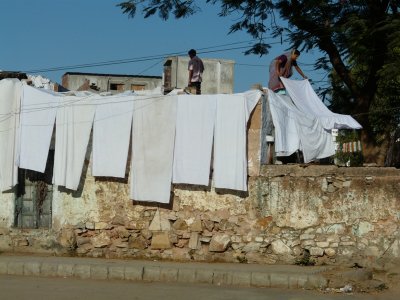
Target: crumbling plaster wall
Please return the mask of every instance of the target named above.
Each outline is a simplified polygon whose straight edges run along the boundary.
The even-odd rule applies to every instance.
[[[0,193],[0,228],[6,228],[11,227],[14,221],[13,217],[14,213],[14,193],[13,191],[10,191],[6,192]]]
[[[299,243],[300,249],[292,248],[293,254],[297,251],[307,249],[315,257],[335,258],[327,261],[343,262],[360,261],[373,264],[399,260],[400,250],[399,222],[400,218],[400,191],[399,170],[391,168],[346,168],[310,166],[306,168],[300,166],[266,167],[258,180],[259,194],[257,198],[263,216],[270,217],[276,227],[290,229],[291,234],[284,242],[288,244]]]
[[[79,191],[73,192],[60,188],[54,188],[52,207],[52,229],[13,229],[14,198],[12,193],[0,193],[0,251],[53,253],[98,257],[164,259],[182,261],[220,261],[274,264],[279,263],[355,264],[383,267],[400,263],[400,170],[392,168],[352,168],[317,165],[267,165],[260,168],[259,163],[261,105],[257,105],[250,122],[248,134],[249,192],[217,190],[211,187],[184,185],[174,185],[171,204],[139,203],[129,199],[129,179],[95,178],[90,175],[90,150],[87,157]]]
[[[183,261],[221,261],[259,263],[295,263],[307,259],[318,264],[354,264],[383,267],[400,262],[400,171],[393,168],[346,168],[333,166],[303,165],[270,165],[262,168],[259,176],[249,177],[249,193],[185,185],[174,186],[172,203],[167,205],[132,202],[129,198],[129,189],[126,181],[99,180],[87,175],[81,192],[73,194],[61,192],[54,194],[53,228],[49,230],[21,230],[4,227],[0,233],[0,246],[6,251],[43,252],[98,257],[163,259]]]

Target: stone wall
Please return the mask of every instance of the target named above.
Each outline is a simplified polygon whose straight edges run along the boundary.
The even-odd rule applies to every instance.
[[[90,150],[87,156],[79,190],[73,193],[60,187],[53,192],[51,229],[13,229],[14,215],[14,191],[0,192],[0,251],[15,252],[28,252],[96,257],[161,259],[181,261],[221,261],[247,263],[280,264],[354,264],[381,267],[400,263],[400,170],[393,168],[352,168],[317,165],[267,165],[260,168],[260,144],[261,106],[259,102],[252,114],[248,130],[249,193],[224,190],[216,190],[211,187],[176,185],[173,190],[173,198],[169,206],[153,203],[139,203],[129,200],[129,179],[95,178],[90,175]]]
[[[332,166],[308,165],[269,165],[262,168],[259,176],[249,177],[249,193],[185,185],[175,186],[173,202],[169,205],[136,203],[129,200],[129,188],[126,182],[96,179],[87,174],[83,189],[75,193],[58,192],[54,194],[53,207],[53,229],[24,230],[12,228],[5,223],[0,224],[0,251],[38,252],[96,257],[162,259],[181,261],[219,261],[273,264],[281,263],[324,264],[354,264],[383,267],[400,262],[400,171],[393,168],[347,168]]]

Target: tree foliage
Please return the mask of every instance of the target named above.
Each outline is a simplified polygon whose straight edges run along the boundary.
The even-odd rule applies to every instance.
[[[220,17],[231,15],[239,16],[231,26],[228,32],[245,31],[257,41],[247,52],[262,55],[268,53],[269,46],[264,39],[267,33],[276,37],[287,36],[291,46],[305,51],[318,47],[324,55],[315,62],[315,68],[322,68],[331,72],[332,109],[336,112],[353,114],[364,127],[362,139],[367,152],[365,156],[367,161],[382,161],[382,148],[386,148],[384,142],[399,124],[400,108],[399,94],[400,80],[400,0],[220,0],[205,0],[209,5],[220,5]],[[166,21],[171,14],[176,18],[188,17],[201,10],[193,0],[129,0],[118,4],[123,12],[133,18],[139,8],[147,18],[156,14]],[[289,28],[282,28],[275,22],[277,14],[289,23]]]

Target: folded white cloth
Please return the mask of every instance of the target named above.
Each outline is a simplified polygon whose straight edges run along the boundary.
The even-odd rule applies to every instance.
[[[171,190],[173,155],[175,138],[176,118],[176,108],[177,96],[151,95],[153,96],[136,96],[134,103],[134,107],[132,133],[132,155],[131,199],[139,201],[153,201],[163,203],[169,203],[170,199]]]
[[[57,109],[61,96],[61,95],[42,89],[38,89],[24,84],[23,89],[23,93],[21,101],[21,120],[20,118],[21,127],[19,167],[44,173],[54,126]]]
[[[0,81],[0,192],[11,188],[18,183],[18,168],[17,163],[19,152],[19,134],[20,112],[20,101],[22,89],[22,83],[17,79],[4,79]]]
[[[213,135],[216,112],[216,101],[217,97],[214,95],[178,95],[176,131],[173,168],[173,183],[182,183],[202,185],[208,186],[209,182]]]
[[[216,95],[217,99],[217,106],[214,139],[214,187],[219,188],[247,191],[247,123],[251,113],[261,96],[261,91],[253,90],[245,93],[229,95]]]
[[[55,153],[53,177],[53,184],[63,186],[76,191],[79,185],[88,144],[92,127],[95,110],[94,96],[83,97],[67,96],[62,99],[56,117],[56,132]]]
[[[308,80],[292,80],[281,77],[281,79],[288,93],[298,109],[304,113],[310,115],[310,114],[319,118],[322,125],[325,129],[361,129],[362,127],[354,118],[349,115],[346,115],[334,113],[329,110],[315,92]]]
[[[96,101],[96,109],[93,128],[93,151],[92,176],[107,176],[124,178],[126,173],[126,168],[131,132],[133,109],[133,95],[122,95],[107,97],[99,97]]]

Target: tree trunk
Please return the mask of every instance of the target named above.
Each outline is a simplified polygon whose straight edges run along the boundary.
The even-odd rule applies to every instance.
[[[365,89],[363,94],[356,97],[356,105],[353,109],[353,113],[356,117],[357,121],[361,124],[363,128],[361,132],[361,140],[363,152],[364,162],[367,163],[375,163],[379,166],[385,166],[386,155],[389,148],[390,142],[390,137],[389,133],[384,133],[382,137],[382,135],[378,136],[371,125],[370,121],[369,116],[370,107],[374,97],[376,90],[368,91]]]
[[[386,154],[388,152],[389,144],[389,139],[385,138],[381,143],[377,143],[375,139],[370,136],[365,130],[362,130],[361,135],[361,140],[363,151],[364,163],[375,163],[379,166],[385,166]]]

